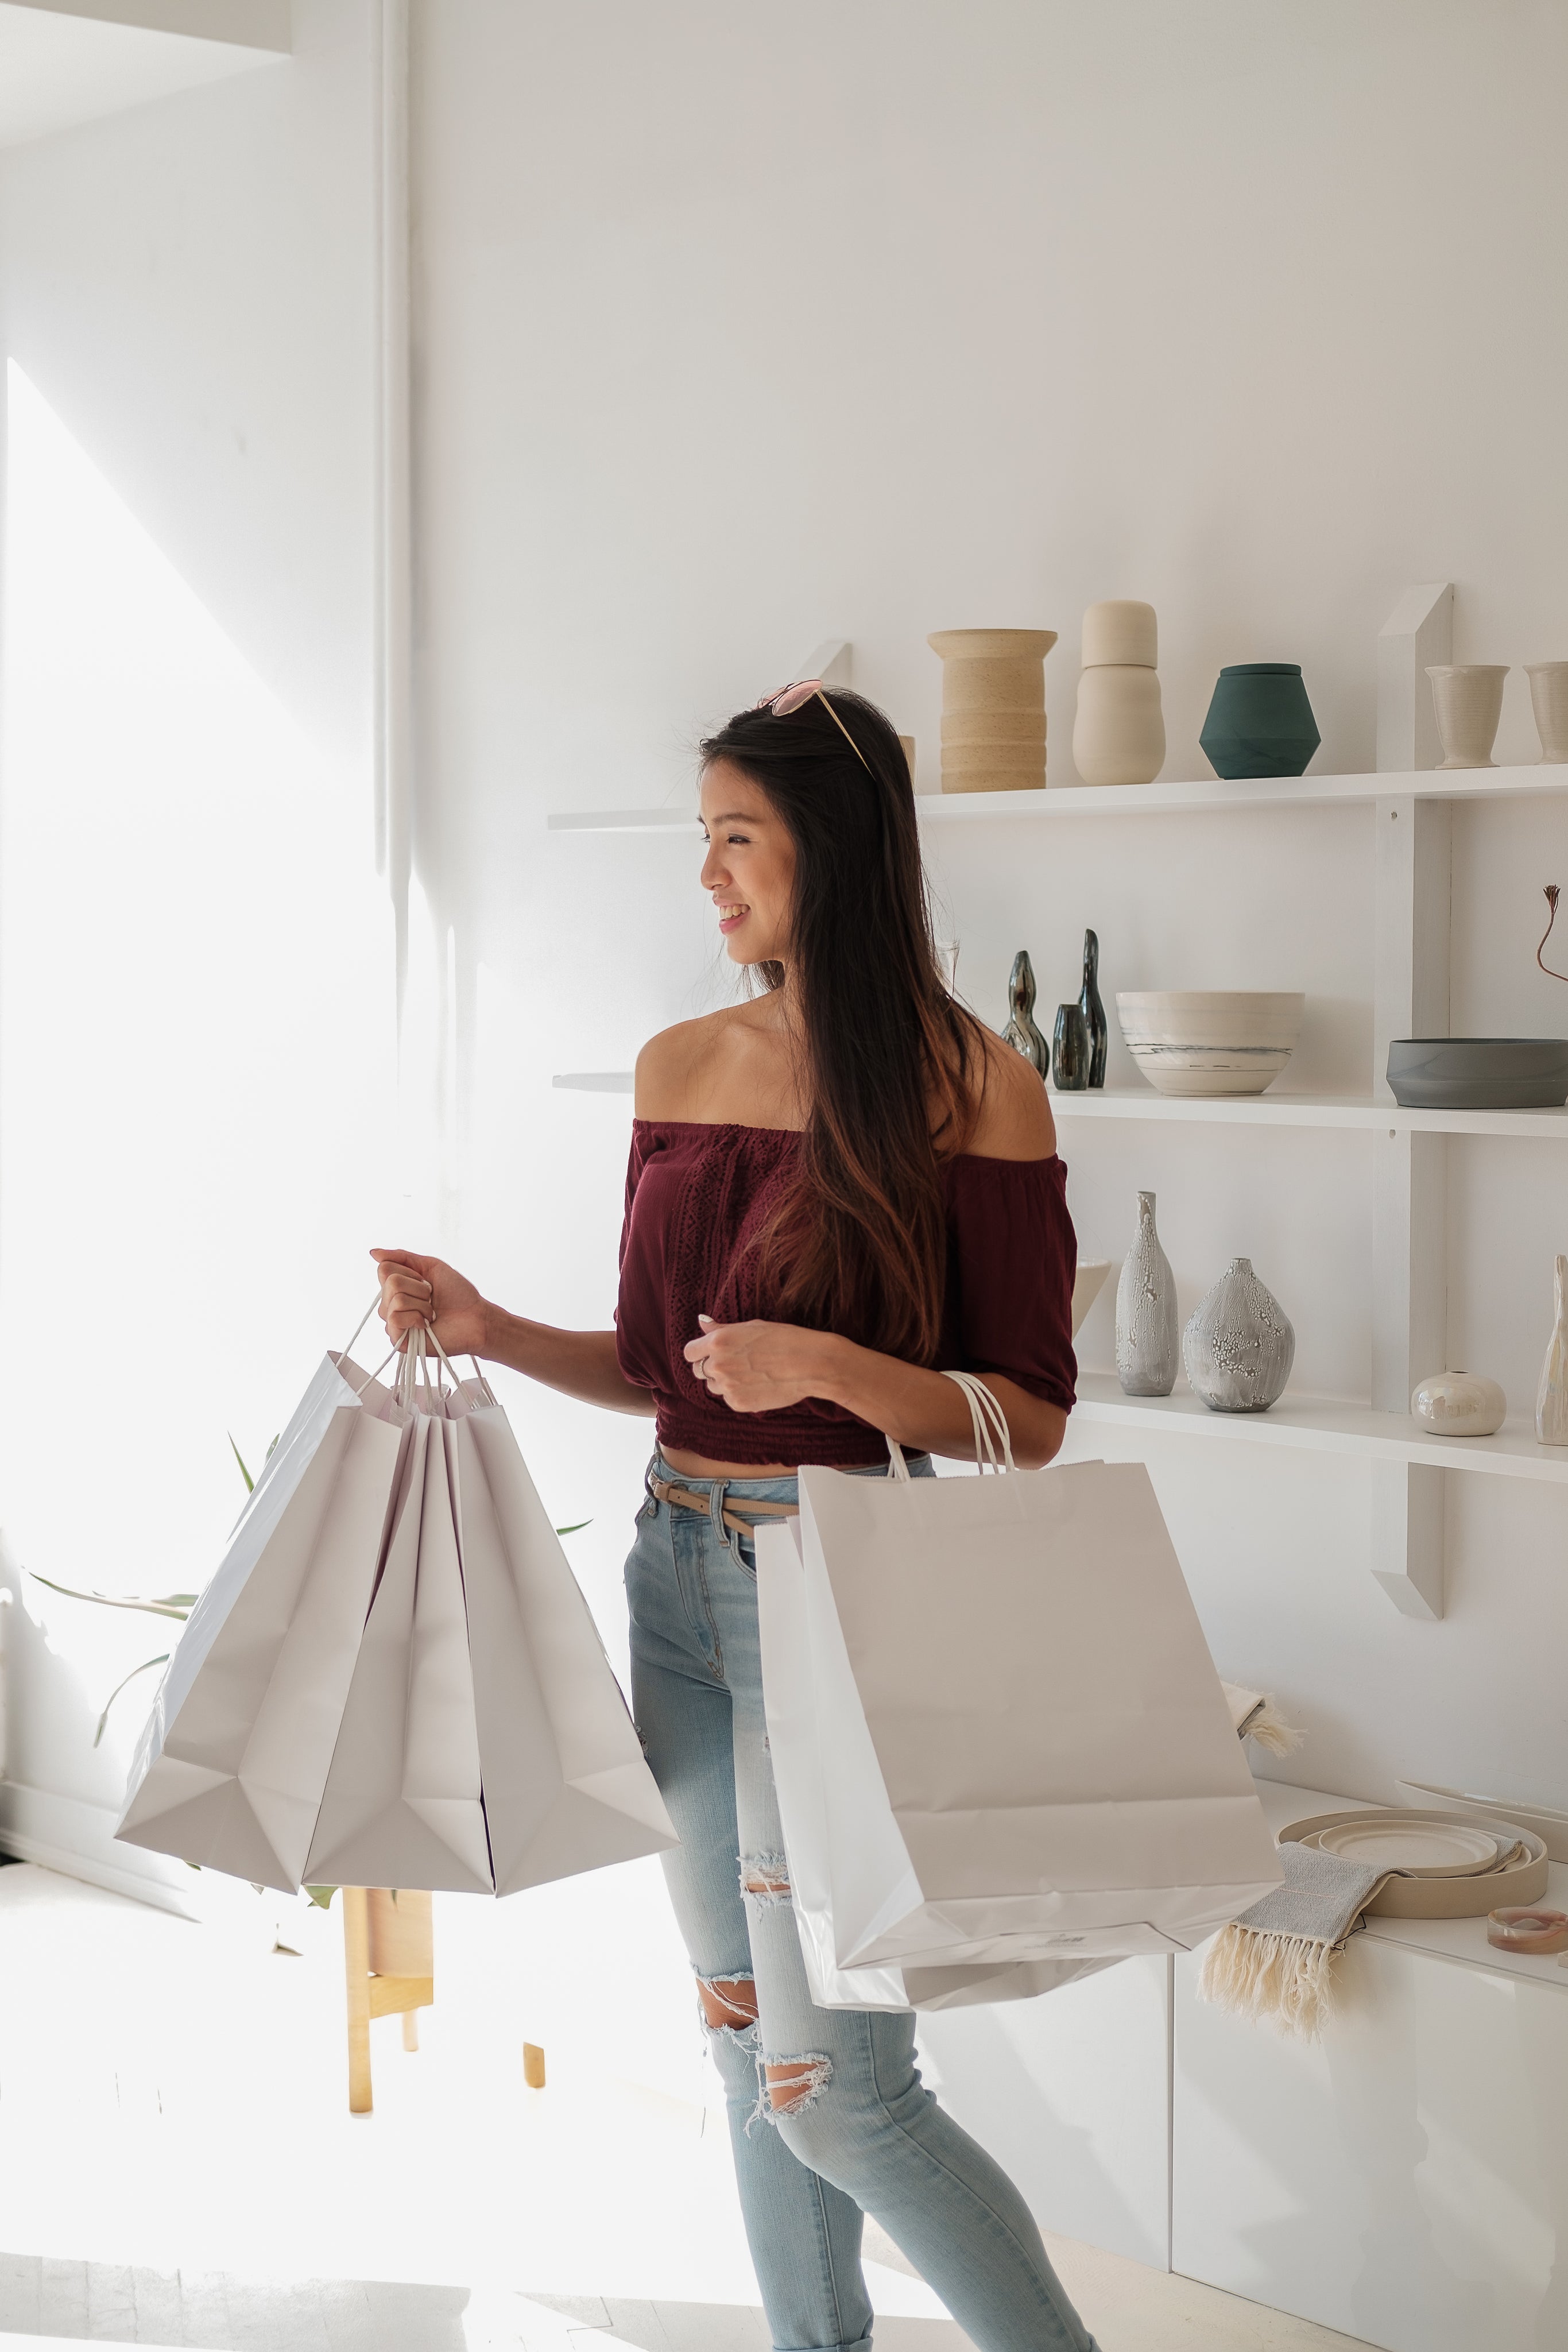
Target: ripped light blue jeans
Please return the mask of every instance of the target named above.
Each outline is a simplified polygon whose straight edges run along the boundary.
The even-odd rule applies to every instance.
[[[775,2346],[787,2352],[869,2352],[873,2317],[861,2263],[862,2213],[873,2215],[983,2352],[1095,2352],[1051,2266],[1034,2221],[1010,2180],[924,2088],[915,2060],[914,2013],[819,2009],[810,2000],[792,1910],[763,1714],[754,1544],[724,1528],[724,1501],[744,1516],[748,1501],[795,1502],[794,1478],[720,1482],[685,1477],[656,1457],[649,1474],[708,1497],[707,1514],[647,1498],[627,1564],[634,1717],[682,1843],[663,1858],[676,1916],[698,1979],[712,2047],[725,2086],[745,2225]],[[912,1475],[933,1475],[926,1458],[911,1462]]]

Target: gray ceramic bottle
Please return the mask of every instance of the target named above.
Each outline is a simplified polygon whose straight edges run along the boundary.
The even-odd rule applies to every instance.
[[[1181,1354],[1190,1386],[1210,1410],[1228,1412],[1259,1412],[1271,1405],[1284,1391],[1292,1364],[1295,1344],[1293,1328],[1280,1305],[1254,1274],[1249,1260],[1239,1256],[1210,1290],[1186,1326]]]
[[[1051,1045],[1032,1018],[1036,994],[1036,984],[1029,952],[1021,948],[1016,955],[1009,980],[1009,1002],[1012,1014],[1002,1034],[1005,1041],[1032,1064],[1043,1079],[1049,1076],[1051,1066]]]
[[[1117,1292],[1115,1323],[1115,1365],[1119,1382],[1124,1393],[1135,1396],[1167,1396],[1173,1390],[1180,1360],[1179,1328],[1175,1279],[1155,1230],[1155,1196],[1152,1192],[1138,1192],[1139,1229],[1121,1271]]]

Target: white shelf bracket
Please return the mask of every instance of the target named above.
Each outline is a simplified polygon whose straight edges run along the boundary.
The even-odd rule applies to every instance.
[[[1447,1368],[1447,1137],[1390,1127],[1374,1135],[1373,1280],[1371,1401],[1376,1411],[1406,1416],[1412,1389],[1422,1377]],[[1393,1102],[1385,1074],[1391,1039],[1449,1034],[1450,803],[1400,793],[1375,803],[1375,934],[1372,1092],[1375,1100]],[[1426,1465],[1378,1465],[1374,1472],[1371,1537],[1374,1576],[1403,1612],[1421,1618],[1441,1616],[1444,1500],[1442,1473]]]
[[[1430,682],[1425,673],[1427,666],[1452,662],[1453,586],[1449,583],[1429,583],[1406,589],[1378,636],[1376,764],[1379,772],[1406,772],[1437,768],[1441,755]]]
[[[851,641],[832,639],[824,641],[815,648],[795,674],[798,678],[820,678],[825,685],[847,688],[851,684],[852,646]]]
[[[1371,1508],[1372,1575],[1403,1614],[1429,1622],[1444,1616],[1445,1471],[1418,1464],[1374,1462],[1372,1471]]]

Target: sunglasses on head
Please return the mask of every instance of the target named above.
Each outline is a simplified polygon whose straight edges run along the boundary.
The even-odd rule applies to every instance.
[[[814,696],[821,700],[861,763],[871,773],[869,763],[829,699],[821,678],[796,682],[775,693],[759,698],[753,708],[758,710],[768,709],[775,718],[785,718],[799,710]]]

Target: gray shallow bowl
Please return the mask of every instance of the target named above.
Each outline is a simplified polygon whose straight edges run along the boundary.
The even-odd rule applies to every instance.
[[[1568,1101],[1568,1039],[1448,1038],[1392,1041],[1386,1076],[1397,1104],[1407,1108],[1557,1108]]]

